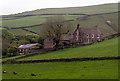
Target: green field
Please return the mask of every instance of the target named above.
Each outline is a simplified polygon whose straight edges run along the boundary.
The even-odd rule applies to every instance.
[[[18,60],[34,60],[47,59],[51,59],[66,58],[72,58],[79,57],[77,58],[84,57],[107,57],[114,56],[118,56],[118,38],[114,38],[116,39],[107,40],[103,42],[93,44],[93,45],[86,46],[74,48],[68,48],[61,50],[48,53],[34,56],[20,59]]]
[[[7,30],[10,32],[14,34],[15,35],[23,35],[32,34],[34,34],[27,31],[20,29],[14,29],[12,30]]]
[[[6,74],[2,74],[2,78],[5,79],[118,79],[118,60],[95,60],[93,61],[81,61],[63,62],[54,62],[36,63],[32,63],[10,64],[3,64],[2,67],[3,72],[4,70],[8,72]],[[67,48],[62,50],[51,52],[45,54],[28,57],[20,60],[34,60],[47,59],[62,58],[66,58],[83,57],[105,57],[118,56],[118,38],[114,38],[114,39],[107,40],[103,42],[93,44],[93,45],[86,46],[74,48]],[[2,59],[5,60],[13,58],[20,57],[18,56],[15,57],[7,58]],[[35,76],[31,76],[31,73],[35,73],[37,75]],[[18,73],[17,75],[13,74],[13,72],[17,72]]]
[[[35,63],[28,63],[14,64],[10,63],[2,65],[2,71],[7,71],[7,73],[6,74],[2,74],[2,78],[5,79],[118,79],[118,60],[96,60],[92,61],[82,61],[62,62],[55,62]],[[90,6],[85,7],[65,8],[53,8],[37,10],[22,13],[10,15],[3,16],[3,19],[2,23],[3,27],[21,27],[35,25],[44,23],[48,17],[53,16],[57,16],[55,15],[37,15],[39,14],[67,14],[62,16],[67,20],[75,20],[68,22],[72,24],[73,29],[72,33],[76,29],[76,25],[80,23],[80,27],[90,27],[88,28],[95,27],[97,24],[99,29],[100,29],[104,36],[106,36],[117,33],[118,29],[118,16],[119,18],[118,13],[108,14],[101,15],[91,16],[84,20],[76,20],[76,18],[81,17],[83,17],[83,15],[67,15],[70,14],[95,14],[104,13],[117,12],[118,10],[118,4],[106,4],[102,5]],[[75,58],[94,57],[106,57],[119,56],[118,53],[118,37],[113,39],[102,41],[104,42],[95,43],[91,45],[78,47],[74,48],[67,48],[56,51],[49,52],[44,54],[41,54],[24,58],[18,60],[16,61],[29,60],[35,60],[52,59],[71,58]],[[14,34],[15,35],[20,35],[33,34],[29,32],[21,29],[15,29],[13,30],[7,30],[10,32]],[[40,34],[40,31],[43,26],[35,26],[37,27],[25,28],[36,33]],[[13,57],[3,58],[2,61],[6,61],[7,60],[23,56],[25,55],[19,55]],[[36,16],[21,17],[19,18],[14,16],[23,16],[25,15],[36,15]],[[113,23],[111,25],[107,25],[105,21],[109,20]],[[36,74],[36,76],[31,76],[31,72]],[[19,74],[13,74],[13,72],[17,72]],[[12,19],[10,20],[4,20],[5,19]],[[4,18],[7,17],[9,18]]]
[[[67,15],[70,14],[95,14],[104,13],[117,12],[118,10],[118,4],[106,4],[102,5],[99,5],[84,7],[66,8],[64,8],[46,9],[36,10],[28,12],[24,12],[24,13],[13,15],[9,15],[3,16],[3,19],[11,19],[13,20],[3,20],[2,22],[2,26],[5,27],[19,27],[35,25],[44,23],[48,17],[54,16],[58,16],[56,15],[38,15],[36,14],[67,14],[62,16],[66,19],[64,20],[70,20],[72,19],[76,21],[72,21],[69,23],[71,23],[74,29],[75,29],[77,24],[79,23],[81,26],[82,27],[95,27],[93,26],[98,25],[99,29],[101,30],[104,35],[105,36],[110,35],[116,33],[117,33],[118,29],[118,14],[116,13],[111,14],[107,14],[95,16],[91,16],[89,17],[85,20],[76,20],[76,18],[84,16],[82,15]],[[13,30],[8,30],[11,32],[15,34],[16,35],[22,35],[29,34],[32,32],[25,31],[20,29],[17,29]],[[35,32],[39,34],[40,30],[42,26],[37,26],[30,28],[25,28],[27,29]],[[110,26],[105,23],[106,21],[107,20],[113,21],[112,22],[112,26]],[[36,15],[35,14],[37,15],[35,16],[21,17],[20,18],[16,17],[13,16],[15,16],[34,15],[32,14]],[[19,18],[17,19],[13,19],[14,18]],[[4,18],[7,17],[9,18]]]
[[[45,22],[48,17],[54,16],[56,15],[43,15],[39,16],[35,16],[25,17],[17,19],[7,20],[3,20],[2,23],[3,25],[1,26],[6,27],[14,27],[12,28],[17,27],[30,26],[32,25],[41,24]],[[76,19],[78,17],[83,17],[80,15],[62,15],[65,19],[66,20]],[[4,19],[4,18],[3,17],[3,19]]]
[[[24,55],[18,55],[20,56],[16,56],[10,57],[2,58],[2,61],[11,60],[9,59],[17,58],[22,56],[26,56]]]
[[[106,60],[102,61],[85,61],[79,62],[81,61],[71,62],[56,62],[42,63],[38,63],[22,64],[5,64],[1,67],[3,67],[3,71],[6,70],[7,72],[7,73],[2,75],[3,77],[1,78],[6,79],[118,79],[118,60]],[[35,76],[31,76],[31,73],[35,73],[37,75]],[[19,74],[15,75],[13,73],[14,71],[18,73]]]
[[[116,33],[117,33],[118,29],[118,17],[117,19],[118,15],[119,14],[115,13],[113,14],[101,15],[97,16],[93,16],[89,17],[85,20],[78,20],[68,22],[71,23],[73,27],[74,31],[76,29],[76,25],[79,23],[81,27],[93,27],[97,25],[98,25],[99,30],[100,29],[104,36],[110,35]],[[32,20],[29,22],[30,21],[25,21],[28,22],[30,23],[25,23],[25,22],[22,23],[19,25],[17,25],[17,22],[15,18],[15,20],[10,20],[9,21],[13,21],[14,22],[15,21],[16,23],[11,23],[9,22],[9,26],[12,26],[13,24],[16,25],[15,27],[20,27],[20,25],[24,25],[24,26],[29,25],[30,27],[31,24],[36,25],[35,23],[40,24],[39,20],[38,18],[37,20],[35,19],[33,17],[33,22]],[[15,34],[16,35],[21,35],[19,34],[23,35],[26,34],[30,34],[30,32],[25,31],[21,29],[16,29],[14,30],[8,30],[11,32]],[[40,32],[40,30],[42,26],[34,26],[36,27],[25,28],[31,31],[33,31],[39,34]],[[108,20],[112,21],[112,26],[107,25],[106,22]],[[80,16],[75,16],[78,17],[82,17]],[[73,19],[76,19],[74,16]],[[64,17],[66,18],[69,16]],[[72,15],[71,18],[72,20]],[[37,21],[38,20],[38,21],[37,23],[36,21]],[[24,21],[24,17],[23,20]],[[43,23],[42,21],[41,23]],[[7,23],[6,24],[7,26]],[[22,32],[24,33],[21,33]],[[35,22],[34,19],[35,21],[36,20]]]

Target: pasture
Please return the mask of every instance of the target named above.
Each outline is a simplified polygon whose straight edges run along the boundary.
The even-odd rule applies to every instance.
[[[3,73],[2,76],[3,79],[118,79],[118,61],[120,60],[96,60],[92,61],[82,61],[62,62],[55,62],[35,63],[26,63],[14,64],[10,63],[2,65],[2,71],[7,71],[7,73]],[[22,27],[35,25],[44,23],[48,17],[55,16],[57,16],[57,14],[63,14],[65,15],[61,15],[66,19],[64,20],[72,20],[74,21],[69,21],[69,24],[70,22],[73,28],[73,33],[76,28],[76,26],[79,22],[81,28],[82,27],[95,27],[97,24],[99,29],[100,29],[104,36],[106,36],[117,33],[118,31],[118,13],[106,14],[90,16],[85,19],[81,20],[76,20],[76,18],[82,17],[85,15],[73,15],[76,14],[95,14],[106,13],[117,12],[118,10],[118,4],[102,4],[104,5],[99,5],[83,7],[67,8],[53,8],[37,10],[10,15],[3,16],[2,25],[4,27],[13,28],[17,28]],[[19,59],[16,61],[31,60],[37,60],[52,59],[71,58],[75,58],[94,57],[106,57],[119,56],[118,53],[118,38],[120,37],[118,37],[113,39],[102,41],[104,42],[95,43],[87,46],[83,46],[74,48],[67,48],[55,51],[53,51],[46,53]],[[23,29],[10,29],[12,30],[7,30],[9,31],[15,35],[21,35],[32,34],[31,32],[23,30]],[[43,26],[33,26],[35,27],[30,27],[24,28],[26,29],[38,33],[36,34],[40,34],[40,31]],[[4,61],[15,58],[20,57],[25,55],[19,55],[17,56],[5,58],[1,59]],[[108,20],[109,20],[113,23],[110,25],[106,24],[107,19]],[[31,76],[31,73],[35,73],[36,76]],[[54,14],[52,15],[40,15],[42,14]],[[13,74],[13,72],[17,72],[17,74]],[[35,15],[33,16],[28,16],[30,15]],[[27,16],[24,15],[29,15]]]
[[[2,75],[3,77],[3,79],[69,79],[67,78],[72,79],[109,79],[107,78],[112,79],[117,79],[118,77],[118,60],[104,60],[102,61],[83,61],[79,62],[81,61],[69,62],[57,62],[41,63],[36,63],[20,64],[5,64],[1,67],[3,67],[3,71],[7,71],[7,73]],[[35,76],[31,76],[31,73],[35,73],[37,75]],[[14,71],[18,73],[17,75],[13,74]]]
[[[94,26],[98,25],[98,28],[102,31],[104,36],[110,35],[116,33],[117,33],[118,29],[118,22],[117,24],[118,18],[118,13],[113,13],[115,14],[108,14],[93,16],[91,16],[84,20],[77,20],[75,19],[82,16],[78,15],[74,15],[73,17],[71,14],[69,18],[69,15],[64,15],[63,17],[67,20],[71,20],[71,19],[74,21],[69,21],[69,22],[72,26],[74,31],[76,29],[76,25],[79,23],[81,27],[96,27]],[[35,17],[26,17],[24,18],[11,20],[3,21],[3,27],[6,26],[14,28],[15,27],[19,27],[17,28],[22,27],[29,26],[33,25],[42,24],[45,22],[46,18],[42,18],[42,16],[37,18],[38,17],[33,16]],[[15,35],[19,35],[22,34],[20,35],[28,34],[32,33],[21,29],[15,29],[13,30],[8,30],[11,32],[15,34]],[[40,34],[40,29],[41,31],[42,26],[33,26],[35,27],[31,27],[25,28],[29,30],[37,33]],[[108,20],[112,21],[112,26],[107,25],[106,22]],[[26,20],[26,18],[28,19],[30,20]],[[74,32],[73,30],[72,32]]]
[[[64,8],[46,9],[37,10],[26,12],[25,12],[18,14],[9,15],[3,16],[2,25],[4,27],[12,28],[16,28],[34,25],[41,24],[43,24],[45,22],[47,18],[53,16],[57,16],[57,14],[63,14],[65,15],[61,15],[66,19],[64,20],[73,20],[75,21],[70,21],[71,25],[72,23],[73,29],[76,29],[76,25],[79,23],[81,26],[82,27],[93,27],[97,25],[98,25],[99,29],[103,32],[104,36],[110,35],[116,33],[118,29],[118,22],[117,24],[118,18],[118,13],[106,14],[101,15],[91,16],[84,20],[76,20],[76,18],[82,17],[85,15],[74,15],[76,14],[95,14],[106,13],[117,12],[118,4],[106,4],[102,5],[99,5],[83,7],[68,8]],[[19,34],[23,35],[33,33],[20,29],[15,29],[13,30],[8,30],[11,32],[16,35],[21,35]],[[25,28],[29,30],[37,33],[40,34],[40,30],[42,26],[33,26],[35,27],[31,27]],[[108,20],[112,21],[112,26],[110,26],[106,24],[106,20]],[[39,15],[41,14],[54,14],[52,15]],[[30,16],[24,16],[26,15],[32,15]],[[9,20],[3,20],[5,19],[11,19]],[[73,15],[71,15],[72,13]]]

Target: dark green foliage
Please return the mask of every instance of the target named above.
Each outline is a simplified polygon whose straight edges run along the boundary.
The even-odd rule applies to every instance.
[[[10,42],[14,37],[14,35],[7,30],[6,29],[0,29],[1,30],[2,30],[2,39],[5,39],[9,41]]]
[[[29,34],[25,36],[25,39],[31,43],[35,43],[35,38],[39,36],[33,34]]]
[[[18,53],[17,48],[18,47],[14,46],[12,48],[11,46],[8,50],[9,54],[8,56],[13,56],[17,55],[17,51]]]
[[[35,40],[38,44],[39,43],[43,45],[44,39],[43,38],[39,36],[40,37],[36,37]]]

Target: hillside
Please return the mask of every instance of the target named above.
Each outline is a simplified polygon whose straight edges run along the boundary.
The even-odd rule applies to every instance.
[[[56,15],[60,14],[58,15],[63,14],[65,15],[61,15],[66,19],[64,20],[73,20],[69,22],[72,24],[74,30],[76,27],[76,26],[78,23],[81,24],[81,27],[94,27],[95,25],[99,25],[98,26],[102,32],[103,32],[104,36],[109,35],[116,33],[117,33],[118,29],[118,13],[112,13],[113,12],[117,12],[118,10],[117,8],[118,4],[114,4],[116,3],[112,4],[107,4],[91,6],[83,7],[64,8],[48,9],[44,9],[32,11],[22,13],[14,15],[9,15],[3,16],[2,22],[2,26],[4,27],[11,28],[16,28],[8,30],[16,35],[34,34],[36,33],[38,34],[40,34],[40,30],[42,26],[41,24],[43,24],[46,20],[48,17],[53,16],[58,16]],[[75,20],[78,18],[83,17],[87,14],[94,14],[93,16],[90,16],[83,20]],[[111,20],[113,25],[114,26],[110,26],[106,24],[106,20]],[[95,15],[95,14],[99,14],[102,13],[101,15]],[[110,13],[112,14],[104,14],[106,13]],[[34,33],[31,32],[31,31],[36,32]],[[23,30],[22,27],[25,27]],[[43,15],[39,15],[37,14],[41,14]],[[42,14],[45,14],[47,15],[45,15],[44,15]],[[49,14],[48,16],[47,14]]]
[[[18,60],[35,60],[48,59],[52,59],[67,58],[75,58],[90,57],[107,57],[118,56],[118,38],[114,38],[114,39],[103,41],[105,42],[96,43],[92,45],[86,46],[75,48],[69,48],[61,50],[48,53],[34,56],[21,59]]]
[[[9,15],[10,16],[14,16],[27,15],[31,15],[35,14],[33,15],[42,14],[88,14],[103,13],[114,12],[118,11],[118,4],[116,3],[111,3],[109,4],[105,4],[92,6],[78,7],[72,7],[68,8],[70,7],[66,8],[53,8],[41,9],[30,11],[25,12],[17,14]]]

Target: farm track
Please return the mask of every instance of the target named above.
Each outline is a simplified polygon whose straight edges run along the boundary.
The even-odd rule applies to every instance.
[[[35,25],[28,26],[16,27],[10,27],[12,28],[8,27],[2,27],[8,29],[8,30],[17,29],[21,29],[29,32],[35,34],[40,35],[37,33],[26,29],[24,28],[29,28],[33,27],[42,26],[44,24],[39,24]],[[31,15],[17,16],[11,16],[13,17],[17,17],[10,20],[21,18],[33,16],[46,15],[67,15],[65,14],[39,14],[35,15]],[[86,16],[87,15],[88,17],[92,16],[101,15],[110,14],[119,13],[120,11],[116,12],[106,13],[94,14],[66,14],[68,15],[85,15]],[[64,22],[74,21],[76,20],[72,19],[71,20],[67,20]],[[83,18],[82,20],[84,20]],[[83,16],[83,17],[84,17],[85,16]],[[7,17],[6,16],[6,18],[7,18]],[[78,18],[79,18],[79,17],[78,16]],[[77,19],[77,18],[76,17],[76,19]],[[1,27],[1,26],[0,25],[0,27]]]

